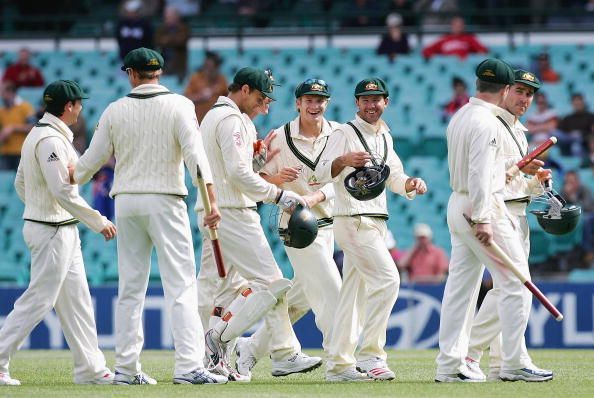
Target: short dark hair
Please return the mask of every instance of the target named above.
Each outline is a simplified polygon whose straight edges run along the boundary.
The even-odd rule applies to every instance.
[[[140,79],[145,80],[152,80],[160,77],[162,73],[162,69],[157,69],[159,70],[135,70],[138,74]]]
[[[465,86],[463,87],[467,87],[467,85],[465,81],[461,78],[458,76],[454,76],[452,79],[452,86],[455,86],[459,84]]]
[[[571,100],[573,100],[577,98],[581,99],[582,100],[584,99],[583,94],[578,92],[579,93],[573,93],[571,96]]]
[[[482,81],[484,80],[477,79],[476,82],[476,89],[478,92],[493,93],[497,93],[507,85],[505,84],[497,83]]]
[[[236,92],[241,90],[241,89],[246,83],[241,84],[233,82],[228,86],[228,91],[232,93]],[[255,89],[253,88],[248,85],[250,94],[253,90]]]
[[[208,50],[205,53],[205,59],[209,59],[213,60],[213,61],[217,67],[221,66],[221,65],[223,62],[222,58],[216,53],[212,51]]]

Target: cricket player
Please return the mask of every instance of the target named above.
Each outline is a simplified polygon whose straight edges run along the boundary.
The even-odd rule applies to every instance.
[[[522,336],[521,355],[531,365],[521,370],[507,370],[501,374],[501,326],[497,309],[497,304],[501,289],[495,288],[488,292],[472,325],[468,353],[466,359],[468,367],[480,374],[479,364],[484,350],[490,346],[489,380],[499,380],[500,377],[505,380],[545,381],[552,379],[553,375],[551,371],[540,369],[533,365],[526,348],[524,335]],[[514,71],[515,81],[503,105],[505,111],[498,118],[508,132],[503,138],[502,143],[506,169],[516,163],[528,153],[528,145],[525,133],[526,129],[519,120],[530,107],[535,93],[541,86],[541,81],[532,73],[521,69]],[[542,169],[544,162],[536,159],[505,185],[504,200],[508,211],[514,219],[518,238],[522,243],[523,255],[527,263],[530,249],[529,228],[526,213],[526,208],[532,197],[541,195],[543,191],[542,182],[551,178],[551,170]],[[524,174],[536,176],[534,178],[528,177]]]
[[[183,161],[191,172],[193,183],[197,186],[197,166],[201,170],[213,206],[211,214],[202,219],[209,227],[216,227],[220,219],[215,199],[211,172],[204,150],[192,102],[183,96],[171,93],[159,81],[163,65],[163,57],[153,49],[139,48],[129,52],[124,59],[122,70],[126,71],[132,90],[128,95],[109,105],[100,118],[89,148],[77,163],[73,179],[81,183],[87,182],[92,176],[113,154],[116,160],[114,182],[110,195],[115,198],[115,213],[118,230],[118,260],[119,284],[115,318],[116,342],[115,383],[124,385],[137,384],[156,384],[155,380],[142,371],[139,357],[143,343],[142,313],[149,278],[152,249],[156,247],[165,301],[165,307],[170,316],[175,350],[174,384],[209,384],[226,383],[228,378],[212,374],[203,367],[204,348],[202,328],[198,314],[195,261],[187,208],[183,199],[188,193],[184,181]]]
[[[376,198],[361,202],[349,194],[344,185],[345,177],[351,173],[354,167],[365,167],[371,160],[389,167],[390,173],[385,182],[389,189],[409,199],[426,192],[427,188],[423,179],[410,177],[404,173],[403,166],[393,148],[393,142],[389,128],[381,117],[389,102],[389,93],[385,82],[378,78],[368,78],[357,83],[354,94],[358,111],[354,120],[337,128],[330,136],[328,143],[316,168],[316,176],[321,183],[334,181],[335,203],[333,212],[335,237],[337,242],[344,252],[343,281],[335,314],[330,342],[326,373],[326,381],[347,381],[392,380],[395,376],[386,363],[387,355],[384,349],[388,319],[398,294],[400,280],[396,266],[384,242],[387,231],[386,221],[388,217],[385,189]],[[359,342],[359,347],[356,357],[355,352]]]
[[[315,168],[333,130],[339,124],[325,120],[324,115],[330,99],[329,87],[325,81],[317,79],[308,79],[297,86],[295,93],[297,110],[299,114],[296,119],[273,131],[276,137],[270,144],[271,151],[281,151],[259,171],[264,179],[284,189],[289,189],[301,194],[318,219],[318,236],[311,245],[301,249],[285,246],[285,250],[294,270],[293,286],[287,294],[290,320],[293,324],[312,309],[314,313],[316,323],[323,336],[323,346],[326,351],[330,344],[332,324],[341,285],[341,278],[333,258],[334,242],[332,211],[334,192],[333,184],[322,185],[316,177]],[[237,358],[236,367],[240,373],[248,375],[258,360],[269,353],[268,342],[273,331],[260,327],[256,333],[249,338],[240,338],[236,347]],[[286,228],[290,214],[286,213],[281,214],[280,227]],[[273,367],[272,374],[276,376],[285,374],[283,367]],[[294,352],[301,352],[301,346],[295,337],[294,342]],[[317,358],[320,365],[323,359]]]
[[[93,308],[85,272],[77,223],[81,221],[95,232],[101,233],[108,241],[116,236],[116,228],[112,223],[91,207],[79,195],[77,186],[70,184],[67,166],[76,161],[78,156],[72,144],[74,135],[68,126],[75,124],[82,109],[82,99],[88,98],[76,81],[60,80],[47,85],[42,96],[47,108],[42,118],[32,129],[24,141],[15,182],[16,192],[25,205],[23,234],[25,242],[31,252],[31,276],[29,286],[15,303],[14,308],[6,318],[0,333],[0,385],[20,385],[19,381],[10,377],[9,372],[10,359],[33,329],[53,308],[58,316],[67,342],[74,358],[74,383],[79,384],[110,384],[115,376],[106,368],[105,356],[99,349]]]
[[[436,359],[437,367],[435,382],[481,382],[485,380],[484,375],[472,371],[466,364],[465,357],[484,264],[488,267],[496,287],[500,289],[497,306],[502,329],[502,369],[514,371],[531,365],[522,355],[522,337],[526,328],[531,301],[530,293],[512,273],[499,267],[487,251],[492,239],[506,252],[522,272],[527,272],[528,264],[512,218],[504,204],[505,164],[503,141],[509,133],[497,117],[504,113],[502,106],[514,81],[514,72],[508,64],[498,59],[486,59],[476,67],[477,94],[453,116],[447,128],[448,160],[452,193],[448,204],[447,217],[452,243],[452,251],[441,311],[439,337],[440,351]],[[470,218],[475,227],[471,227],[465,216]]]

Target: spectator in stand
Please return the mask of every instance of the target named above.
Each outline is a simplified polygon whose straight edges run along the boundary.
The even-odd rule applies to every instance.
[[[549,137],[553,135],[555,131],[557,131],[559,122],[557,111],[549,104],[548,99],[545,93],[541,91],[537,91],[534,96],[534,101],[536,104],[536,111],[526,119],[526,127],[528,130],[528,134],[532,135],[541,134],[545,134]]]
[[[388,31],[383,35],[379,46],[377,49],[377,55],[387,55],[392,63],[398,54],[408,54],[410,50],[407,33],[401,31],[402,17],[396,13],[392,13],[387,16],[386,23]]]
[[[592,133],[589,137],[588,142],[588,149],[585,156],[582,159],[582,161],[580,165],[580,168],[590,168],[594,169],[594,123],[592,126]]]
[[[580,177],[576,171],[571,170],[567,172],[564,178],[563,187],[561,194],[568,204],[574,204],[582,207],[582,223],[583,227],[582,236],[582,248],[584,251],[584,262],[590,264],[594,259],[593,229],[594,227],[594,199],[590,190],[581,184]]]
[[[401,260],[404,255],[403,251],[398,249],[396,241],[391,231],[388,228],[385,238],[384,238],[386,246],[397,267]]]
[[[422,20],[422,24],[423,28],[436,29],[446,29],[451,18],[451,14],[458,12],[459,9],[457,0],[419,0],[414,3],[414,10],[423,15]]]
[[[31,123],[35,122],[35,109],[31,104],[25,101],[17,95],[17,88],[12,81],[6,81],[1,84],[0,93],[2,100],[0,107],[0,170],[16,170],[19,163],[22,146]]]
[[[162,0],[139,0],[137,12],[140,17],[150,19],[157,16],[161,12]],[[120,2],[119,11],[119,15],[122,16],[127,13],[126,6],[130,0],[124,0]],[[170,0],[166,0],[166,4],[170,4]]]
[[[142,7],[142,0],[127,0],[123,6],[124,13],[116,27],[116,37],[119,47],[119,54],[122,61],[127,53],[139,47],[153,48],[153,29],[149,19],[141,16],[140,11]]]
[[[416,242],[412,249],[404,255],[400,262],[400,268],[408,270],[408,280],[411,282],[437,283],[443,281],[448,269],[448,259],[443,249],[440,248],[432,243],[432,230],[427,224],[417,224],[414,228],[414,233]]]
[[[162,74],[177,76],[180,82],[185,78],[187,71],[188,49],[188,43],[190,36],[190,29],[187,24],[183,21],[177,9],[171,6],[167,6],[164,11],[164,22],[156,29],[155,42],[163,57],[165,62],[165,67]]]
[[[415,24],[417,18],[413,14],[413,9],[412,2],[408,0],[391,0],[390,4],[388,9],[389,13],[397,13],[402,16],[403,20],[402,22],[402,26],[411,26]]]
[[[342,25],[349,27],[368,27],[381,26],[382,22],[378,17],[380,11],[376,0],[354,0],[348,7],[346,10],[351,17],[346,17]]]
[[[480,53],[487,53],[488,49],[476,38],[474,34],[465,32],[465,23],[463,17],[456,16],[451,19],[450,33],[446,34],[440,38],[434,43],[423,49],[422,53],[425,58],[430,58],[436,55],[455,55],[464,60],[469,54]]]
[[[535,66],[533,69],[541,81],[549,83],[555,83],[560,81],[560,76],[552,67],[550,63],[549,53],[541,53],[536,57],[536,61]]]
[[[581,93],[574,93],[571,98],[573,112],[563,118],[559,124],[559,129],[568,135],[573,137],[580,142],[580,146],[576,149],[580,150],[577,151],[572,148],[572,154],[579,155],[588,151],[588,144],[589,138],[592,133],[592,127],[594,124],[594,113],[589,112],[587,106]]]
[[[198,71],[191,75],[190,79],[184,93],[185,96],[194,102],[196,115],[199,122],[202,122],[204,116],[216,101],[219,96],[225,96],[228,91],[228,86],[227,81],[220,71],[222,60],[218,54],[207,50],[205,57],[204,63]]]
[[[452,83],[453,95],[450,101],[444,105],[442,116],[443,122],[447,123],[452,115],[459,109],[464,105],[469,102],[469,95],[467,89],[467,85],[465,81],[457,76],[453,76]]]
[[[6,68],[2,80],[3,82],[12,81],[17,88],[22,87],[40,87],[44,85],[44,79],[41,70],[30,64],[30,58],[31,54],[29,50],[25,48],[19,50],[17,61]]]
[[[115,201],[109,195],[113,185],[114,176],[115,158],[112,156],[105,165],[101,167],[97,173],[93,178],[92,192],[93,196],[93,207],[107,218],[112,221],[114,220],[115,212]]]

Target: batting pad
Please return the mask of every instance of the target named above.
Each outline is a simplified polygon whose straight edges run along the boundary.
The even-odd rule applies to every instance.
[[[275,296],[268,290],[257,291],[250,293],[247,297],[240,295],[233,301],[220,321],[214,329],[219,333],[221,341],[226,343],[235,338],[240,336],[264,316],[277,302]]]

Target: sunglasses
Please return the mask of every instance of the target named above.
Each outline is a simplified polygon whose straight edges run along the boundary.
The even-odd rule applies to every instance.
[[[317,84],[321,85],[326,88],[328,87],[327,83],[323,80],[319,79],[308,79],[304,81],[304,84],[308,85]]]

